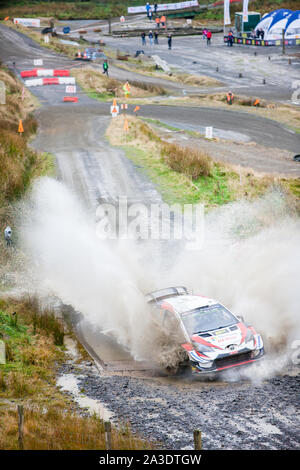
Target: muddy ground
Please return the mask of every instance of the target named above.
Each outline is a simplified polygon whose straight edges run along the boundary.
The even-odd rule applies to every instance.
[[[299,410],[300,400],[299,387],[300,383],[299,370],[292,369],[271,379],[256,383],[245,380],[233,382],[220,379],[215,382],[196,379],[156,377],[141,378],[117,375],[100,375],[95,367],[87,366],[76,371],[76,367],[68,365],[60,372],[66,377],[76,377],[81,396],[99,400],[111,414],[110,419],[115,423],[128,422],[134,431],[157,444],[160,449],[193,449],[193,429],[201,429],[202,435],[203,449],[241,449],[245,450],[262,449],[299,449],[300,443],[299,430]]]

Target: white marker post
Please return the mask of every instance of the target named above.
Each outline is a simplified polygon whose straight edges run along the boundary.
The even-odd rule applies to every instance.
[[[205,127],[205,138],[210,139],[214,138],[213,137],[213,127],[209,126],[210,127]]]

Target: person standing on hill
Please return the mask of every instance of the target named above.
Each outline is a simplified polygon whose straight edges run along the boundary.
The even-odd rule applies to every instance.
[[[171,50],[172,46],[172,35],[170,34],[168,34],[168,49]]]
[[[153,32],[150,30],[148,35],[149,39],[150,46],[152,46],[153,42]]]
[[[146,7],[147,16],[149,19],[149,12],[151,8],[150,4],[148,3],[150,2],[147,2]]]
[[[212,34],[210,30],[208,30],[206,35],[207,41],[207,45],[210,45],[211,44],[211,40]]]
[[[106,59],[103,63],[103,74],[106,74],[108,77],[108,63]]]
[[[141,35],[142,41],[142,45],[144,45],[145,47],[146,43],[146,36],[145,32],[142,32]]]
[[[4,236],[7,246],[11,246],[12,244],[12,228],[11,230],[10,226],[7,226],[4,231]]]

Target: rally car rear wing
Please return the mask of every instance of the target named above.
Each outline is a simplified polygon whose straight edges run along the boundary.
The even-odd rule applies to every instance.
[[[185,286],[178,286],[176,287],[171,287],[151,292],[146,295],[146,302],[150,303],[153,302],[157,302],[167,298],[172,297],[179,295],[188,295],[188,292]]]

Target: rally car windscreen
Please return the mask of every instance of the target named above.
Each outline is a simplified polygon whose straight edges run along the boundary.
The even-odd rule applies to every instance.
[[[237,320],[225,307],[220,304],[216,304],[211,306],[201,307],[182,313],[182,320],[186,329],[190,335],[209,331],[230,326],[239,322]]]

